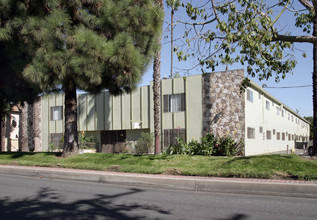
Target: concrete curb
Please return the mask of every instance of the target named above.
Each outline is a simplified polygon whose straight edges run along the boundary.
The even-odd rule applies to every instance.
[[[95,171],[55,168],[32,167],[14,166],[0,165],[0,174],[25,176],[76,181],[81,181],[116,184],[121,184],[135,186],[148,186],[157,188],[174,189],[187,190],[191,191],[212,192],[231,193],[261,195],[283,196],[307,198],[317,198],[317,182],[301,181],[283,181],[271,180],[218,178],[196,177],[157,175],[136,174],[126,173],[119,173]]]

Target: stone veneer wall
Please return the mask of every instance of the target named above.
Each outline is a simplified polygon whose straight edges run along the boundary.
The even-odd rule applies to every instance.
[[[31,104],[26,103],[25,102],[21,112],[20,123],[20,146],[22,151],[26,152],[31,150],[34,151],[41,151],[41,100],[39,97],[35,102]]]
[[[234,70],[230,71],[218,72],[207,74],[202,77],[203,89],[203,134],[212,133],[220,137],[227,135],[234,137],[236,141],[241,139],[244,140],[245,134],[245,102],[244,93],[240,93],[240,87],[244,77],[244,70]]]

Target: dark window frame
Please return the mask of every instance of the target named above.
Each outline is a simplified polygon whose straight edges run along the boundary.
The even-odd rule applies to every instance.
[[[50,120],[53,121],[58,121],[63,120],[63,106],[51,106],[50,109]],[[56,118],[56,115],[53,113],[56,111],[58,111],[58,114]]]
[[[171,112],[181,112],[186,110],[186,107],[185,93],[180,93],[176,94],[167,94],[163,96],[164,108],[164,113]],[[176,107],[178,109],[173,109],[172,104],[172,100],[176,99],[175,100],[177,99],[179,103]]]

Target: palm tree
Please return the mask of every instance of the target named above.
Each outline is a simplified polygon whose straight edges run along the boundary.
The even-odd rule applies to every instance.
[[[157,50],[154,58],[153,69],[153,91],[154,111],[154,126],[155,144],[155,148],[154,152],[155,154],[159,154],[161,153],[160,134],[160,102],[161,104],[160,95],[160,76],[161,56],[161,42],[162,36],[160,36],[157,43],[158,45],[158,50]],[[163,7],[163,0],[157,0],[158,5],[164,10]]]

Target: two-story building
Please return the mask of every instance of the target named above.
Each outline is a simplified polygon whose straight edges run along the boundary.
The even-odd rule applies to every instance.
[[[282,151],[294,147],[296,141],[308,141],[310,127],[309,123],[258,85],[252,81],[249,88],[241,91],[241,83],[244,78],[244,70],[233,70],[202,75],[198,75],[169,79],[161,79],[161,146],[164,151],[171,143],[175,143],[175,136],[181,136],[188,142],[193,139],[199,140],[201,136],[209,132],[219,136],[230,135],[236,140],[242,140],[244,144],[244,155],[254,155]],[[84,94],[78,94],[78,130],[94,136],[100,152],[105,145],[120,143],[125,141],[136,142],[142,132],[154,133],[153,110],[153,93],[152,84],[147,86],[139,87],[131,93],[114,96],[110,95],[108,91],[104,91],[96,95]],[[58,143],[64,132],[64,94],[54,94],[41,97],[39,105],[33,105],[40,109],[38,117],[42,118],[38,122],[42,132],[36,137],[40,140],[40,147],[35,148],[43,151],[47,151],[51,143]]]

